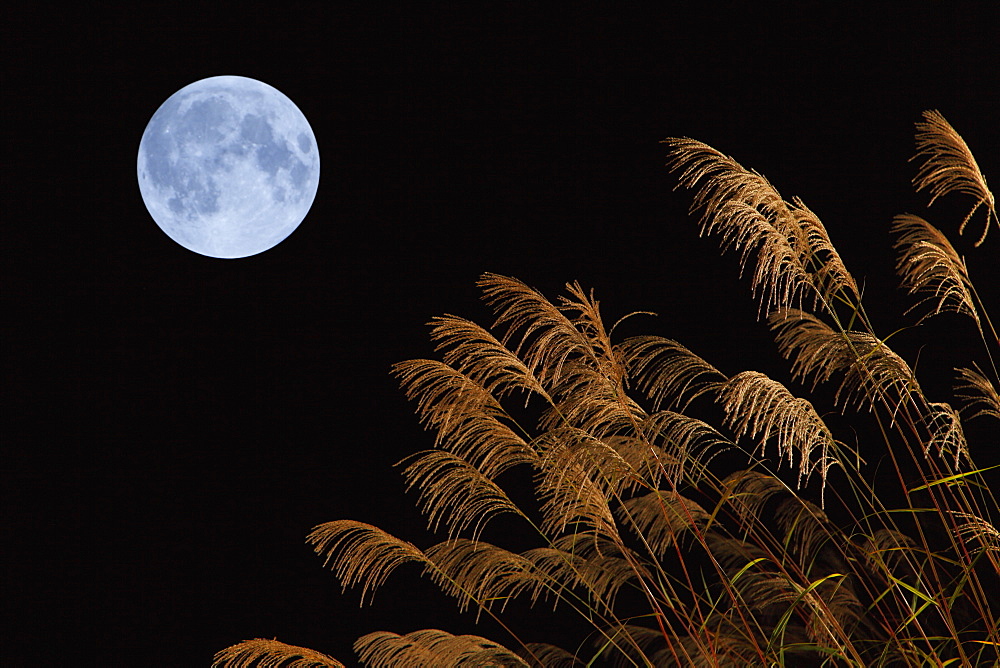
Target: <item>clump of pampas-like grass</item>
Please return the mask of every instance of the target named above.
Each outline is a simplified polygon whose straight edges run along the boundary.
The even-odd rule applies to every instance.
[[[997,336],[966,265],[941,231],[919,216],[903,214],[892,223],[901,288],[916,296],[924,318],[951,311],[967,317],[984,342],[986,363],[957,370],[956,407],[926,395],[913,368],[871,325],[858,287],[817,215],[799,199],[785,200],[768,180],[715,149],[693,139],[669,139],[669,165],[693,191],[702,231],[736,252],[794,379],[807,390],[831,383],[835,408],[875,423],[884,442],[871,450],[893,464],[899,485],[892,496],[875,485],[872,467],[829,426],[811,400],[757,371],[724,372],[677,341],[653,335],[614,340],[592,293],[573,282],[555,303],[516,278],[485,273],[478,283],[496,318],[489,328],[450,314],[430,323],[440,359],[409,360],[393,367],[423,424],[437,434],[432,447],[403,461],[403,474],[440,541],[424,548],[359,521],[339,520],[316,526],[307,539],[345,587],[360,585],[363,602],[401,565],[413,563],[462,609],[495,618],[510,635],[498,640],[431,629],[367,634],[354,644],[361,663],[372,667],[503,666],[956,666],[996,665],[1000,637],[998,504],[964,436],[963,420],[1000,420],[996,367]],[[972,194],[976,209],[985,205],[988,217],[978,247],[996,216],[993,196],[963,139],[935,110],[918,125],[918,192]],[[555,605],[578,626],[580,645],[561,648],[504,624],[504,607],[514,598]],[[326,654],[257,638],[218,652],[215,666],[341,666]],[[536,547],[515,552],[482,539],[487,523],[502,514],[519,523]],[[529,471],[539,502],[533,510],[522,509],[501,483],[512,470]],[[703,420],[705,406],[715,403],[716,425]],[[733,470],[720,470],[719,461],[744,463]]]

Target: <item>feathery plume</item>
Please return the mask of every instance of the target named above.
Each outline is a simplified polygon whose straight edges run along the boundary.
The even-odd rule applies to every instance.
[[[216,653],[214,657],[213,668],[286,668],[346,668],[338,661],[317,651],[280,642],[275,639],[258,639],[241,642]]]
[[[488,521],[499,514],[511,513],[524,517],[523,513],[508,497],[502,488],[481,471],[462,458],[450,453],[436,450],[422,452],[404,470],[408,491],[416,486],[420,491],[418,503],[423,514],[428,517],[429,528],[436,532],[442,520],[447,527],[449,538],[472,526],[472,539],[477,540]]]
[[[376,632],[363,636],[356,641],[354,647],[362,663],[373,668],[438,668],[442,666],[453,666],[457,668],[528,668],[529,664],[516,654],[499,644],[482,637],[473,635],[455,635],[436,629],[424,629],[403,635],[387,632]]]
[[[955,386],[955,393],[957,397],[966,400],[966,405],[959,410],[970,414],[967,419],[971,419],[982,416],[987,416],[1000,420],[1000,394],[990,381],[982,373],[978,366],[974,365],[975,369],[962,368],[958,369],[959,377],[963,382]]]
[[[911,392],[924,395],[910,366],[882,341],[867,332],[849,331],[844,333],[835,330],[812,314],[796,309],[783,309],[769,315],[770,329],[777,331],[776,342],[783,357],[792,360],[792,375],[795,380],[813,379],[813,388],[840,373],[845,374],[835,394],[835,405],[842,406],[853,403],[859,407],[867,403],[872,409],[880,403],[889,406],[894,412],[898,406]]]
[[[474,602],[481,602],[480,612],[496,601],[501,601],[501,611],[508,601],[525,591],[530,591],[531,600],[533,604],[549,584],[536,569],[531,559],[486,542],[463,539],[456,539],[440,543],[427,549],[425,553],[434,566],[426,569],[431,579],[446,593],[458,599],[460,611],[464,612]]]
[[[761,451],[769,439],[775,437],[780,455],[793,467],[795,456],[799,458],[798,473],[798,484],[806,483],[814,471],[819,471],[822,481],[821,491],[825,489],[829,468],[839,462],[829,452],[836,449],[836,444],[830,431],[808,400],[794,396],[781,384],[758,372],[746,371],[733,376],[719,395],[726,414],[725,421],[740,436],[744,435],[759,439]],[[812,454],[818,449],[819,456]]]
[[[921,320],[944,311],[952,311],[969,315],[979,324],[979,316],[974,305],[971,284],[965,263],[942,233],[921,217],[910,214],[896,215],[891,232],[899,236],[893,246],[900,251],[896,266],[897,273],[902,279],[902,286],[911,294],[923,293],[928,295],[909,310],[927,301],[937,302],[932,311],[926,315]]]
[[[699,186],[691,210],[704,207],[700,228],[703,235],[720,234],[722,249],[736,248],[740,253],[741,273],[755,253],[757,258],[752,280],[753,293],[760,296],[761,313],[778,308],[786,308],[803,299],[813,302],[821,299],[828,307],[835,295],[844,293],[855,304],[859,296],[858,286],[830,241],[828,233],[818,217],[798,198],[786,202],[765,177],[754,171],[747,170],[732,158],[701,142],[686,138],[673,138],[664,141],[672,148],[668,165],[672,171],[680,170],[679,185],[689,188]]]
[[[425,554],[409,542],[401,540],[374,526],[351,520],[338,520],[316,526],[307,537],[307,542],[314,545],[314,552],[324,557],[324,566],[331,564],[344,589],[360,582],[363,586],[361,598],[363,606],[367,592],[372,592],[383,583],[391,572],[406,562],[430,563]]]
[[[917,193],[927,188],[932,196],[928,207],[939,197],[954,192],[965,193],[975,198],[975,203],[961,224],[959,230],[960,235],[977,209],[985,205],[987,212],[987,220],[981,236],[974,245],[978,247],[985,239],[992,219],[996,219],[995,199],[970,149],[962,137],[937,110],[923,111],[924,122],[916,122],[916,141],[918,152],[911,160],[926,157],[913,180]]]

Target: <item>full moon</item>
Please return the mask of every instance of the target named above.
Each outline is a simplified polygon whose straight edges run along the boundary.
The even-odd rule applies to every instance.
[[[239,258],[258,254],[277,245],[295,230],[308,213],[317,192],[320,163],[315,137],[304,115],[289,98],[271,86],[253,79],[237,76],[215,76],[189,84],[172,95],[154,113],[143,134],[138,150],[137,173],[141,196],[153,220],[175,242],[196,253],[215,258]]]

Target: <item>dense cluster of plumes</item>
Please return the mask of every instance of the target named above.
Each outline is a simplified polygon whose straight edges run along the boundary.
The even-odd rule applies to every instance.
[[[578,620],[584,642],[573,650],[521,636],[513,623],[504,644],[474,635],[454,635],[437,629],[365,635],[354,646],[363,664],[382,667],[631,665],[666,666],[828,665],[832,666],[987,665],[996,660],[1000,637],[995,596],[1000,570],[1000,534],[995,525],[998,506],[967,446],[962,419],[1000,419],[995,367],[960,369],[955,395],[959,408],[927,398],[912,367],[877,334],[865,312],[860,292],[818,217],[799,200],[785,201],[767,180],[699,141],[668,140],[681,186],[695,188],[703,231],[739,252],[742,267],[753,265],[752,286],[794,380],[808,389],[833,382],[833,407],[876,423],[900,482],[905,506],[889,506],[860,454],[838,439],[811,401],[757,370],[726,374],[675,340],[643,335],[614,341],[593,294],[573,283],[555,304],[518,279],[486,273],[478,282],[496,317],[490,328],[450,314],[430,323],[440,358],[400,362],[394,369],[425,426],[437,434],[432,447],[405,460],[404,475],[432,529],[445,538],[425,549],[360,521],[340,520],[317,526],[307,538],[345,587],[361,584],[362,602],[398,567],[413,562],[460,607],[502,620],[505,607],[514,598],[550,602]],[[990,354],[999,343],[964,262],[939,230],[909,214],[893,223],[902,287],[933,305],[928,317],[948,310],[970,317]],[[918,134],[918,189],[929,188],[934,198],[955,190],[973,194],[994,218],[993,198],[962,139],[937,112],[928,112]],[[252,640],[219,652],[217,666],[340,666],[333,658],[273,640]],[[503,514],[522,524],[537,546],[516,552],[484,540],[490,521]],[[537,493],[537,508],[525,509],[504,486],[516,471],[527,472]],[[841,484],[827,485],[835,470]]]

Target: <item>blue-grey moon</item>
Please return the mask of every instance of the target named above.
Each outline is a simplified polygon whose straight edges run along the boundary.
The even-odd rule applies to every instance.
[[[193,82],[170,96],[154,113],[141,137],[136,171],[142,199],[153,220],[173,241],[194,252],[214,258],[241,258],[264,252],[284,240],[302,223],[313,203],[319,183],[320,162],[316,138],[305,116],[289,98],[266,83],[240,76],[216,76]]]

